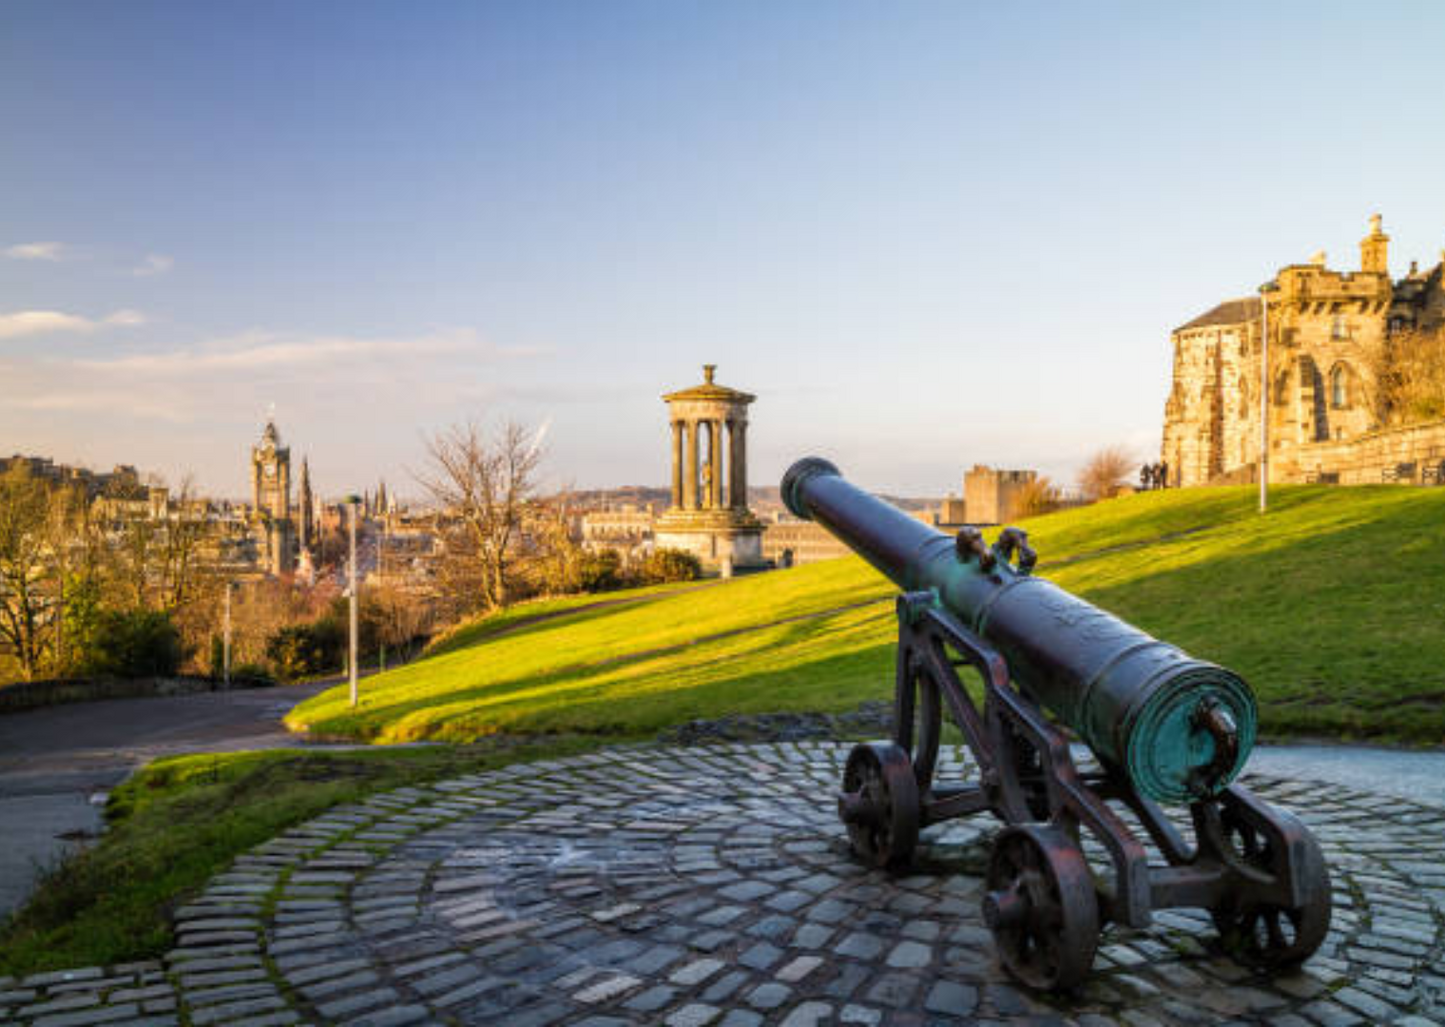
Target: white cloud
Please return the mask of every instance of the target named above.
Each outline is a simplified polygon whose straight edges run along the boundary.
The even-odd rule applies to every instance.
[[[143,262],[132,270],[132,274],[138,277],[148,277],[163,274],[170,271],[174,266],[174,258],[166,255],[156,254],[148,254]]]
[[[117,326],[134,327],[145,324],[148,320],[141,312],[130,309],[122,309],[114,312],[104,319],[104,324]]]
[[[4,249],[5,256],[12,259],[25,260],[35,260],[57,262],[63,259],[67,253],[67,247],[63,243],[52,241],[43,241],[28,243],[16,244]]]
[[[181,377],[218,372],[264,374],[313,368],[335,376],[354,376],[379,369],[389,375],[419,357],[448,356],[491,359],[534,355],[541,351],[522,347],[500,347],[481,341],[474,330],[447,330],[412,337],[370,339],[347,336],[298,336],[258,331],[216,341],[202,346],[168,352],[76,361],[77,365],[90,370]]]
[[[89,333],[103,326],[134,327],[145,323],[145,316],[135,310],[118,310],[99,321],[58,311],[32,310],[0,315],[0,339],[5,339],[60,332]]]

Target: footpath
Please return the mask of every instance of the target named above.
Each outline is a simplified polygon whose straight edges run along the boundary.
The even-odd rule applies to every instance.
[[[1300,970],[1272,977],[1252,974],[1214,951],[1208,914],[1170,910],[1146,931],[1106,931],[1091,981],[1076,995],[1057,999],[1020,990],[998,967],[978,909],[992,820],[953,822],[927,830],[915,868],[905,877],[864,870],[849,854],[831,802],[849,746],[830,742],[621,748],[398,790],[331,811],[246,853],[179,914],[178,946],[161,961],[0,980],[0,1022],[37,1027],[83,1027],[98,1023],[275,1025],[305,1023],[396,1025],[412,1023],[674,1027],[851,1024],[1073,1024],[1094,1027],[1240,1023],[1287,1027],[1445,1024],[1445,804],[1272,773],[1264,753],[1247,780],[1264,798],[1293,810],[1317,832],[1331,866],[1335,908],[1332,930],[1321,951]],[[945,751],[944,772],[967,775],[965,754]]]
[[[298,740],[281,726],[281,718],[296,704],[333,683],[213,692],[165,698],[119,699],[61,705],[0,716],[0,899],[0,915],[17,908],[31,892],[37,872],[100,834],[105,794],[143,764],[161,756],[193,752],[228,751],[296,745]]]

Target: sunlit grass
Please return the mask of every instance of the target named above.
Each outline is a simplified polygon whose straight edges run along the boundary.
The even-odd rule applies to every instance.
[[[1284,487],[1273,490],[1270,513],[1260,517],[1252,488],[1166,491],[1139,495],[1035,519],[1026,525],[1041,556],[1040,573],[1196,655],[1226,664],[1246,676],[1260,694],[1265,731],[1440,741],[1445,723],[1445,490],[1381,488]],[[293,710],[290,722],[318,733],[389,742],[427,738],[462,740],[497,733],[565,731],[641,737],[680,720],[739,712],[846,709],[889,693],[892,668],[891,585],[861,561],[851,558],[704,586],[672,586],[635,593],[556,600],[475,623],[456,633],[431,657],[367,681],[359,709],[347,709],[344,689],[327,692]]]

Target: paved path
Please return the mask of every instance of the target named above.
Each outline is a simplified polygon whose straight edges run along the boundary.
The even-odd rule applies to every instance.
[[[279,723],[286,712],[300,701],[328,687],[330,683],[140,699],[121,699],[62,705],[0,716],[0,899],[0,915],[18,906],[30,892],[39,868],[50,865],[101,831],[103,794],[149,760],[178,753],[252,749],[299,744]]]
[[[1016,989],[998,967],[979,913],[980,875],[994,823],[986,817],[929,829],[915,871],[901,878],[862,870],[850,856],[829,803],[848,746],[807,742],[761,746],[617,749],[392,792],[332,811],[245,854],[179,916],[179,946],[162,962],[0,981],[0,1022],[63,1027],[102,1022],[225,1024],[346,1023],[350,1024],[671,1025],[1014,1023],[1112,1025],[1267,1023],[1283,1027],[1445,1023],[1445,809],[1323,785],[1254,777],[1261,794],[1298,812],[1317,832],[1333,868],[1336,910],[1331,936],[1305,969],[1272,979],[1252,975],[1215,954],[1204,915],[1168,912],[1149,931],[1108,930],[1090,984],[1070,1001],[1050,1000]],[[956,751],[945,766],[964,770]]]

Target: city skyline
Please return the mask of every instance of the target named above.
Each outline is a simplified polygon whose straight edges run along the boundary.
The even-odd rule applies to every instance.
[[[0,122],[15,145],[0,166],[0,448],[105,469],[126,462],[228,497],[245,495],[245,457],[274,403],[277,423],[329,497],[383,479],[412,494],[425,434],[470,417],[548,425],[548,486],[666,485],[670,450],[662,394],[697,383],[702,363],[717,363],[719,381],[757,395],[750,445],[753,484],[771,484],[802,453],[831,456],[859,483],[901,495],[944,495],[973,463],[1037,468],[1066,484],[1091,451],[1115,443],[1157,460],[1174,328],[1323,247],[1333,268],[1352,269],[1369,214],[1384,214],[1394,273],[1435,263],[1445,242],[1445,199],[1437,185],[1445,144],[1426,131],[1437,101],[1429,75],[1445,14],[1432,6],[1041,10],[1031,15],[924,2],[881,12],[851,3],[675,8],[660,4],[496,6],[259,5],[238,11],[157,3],[126,7],[15,3],[0,33]]]

